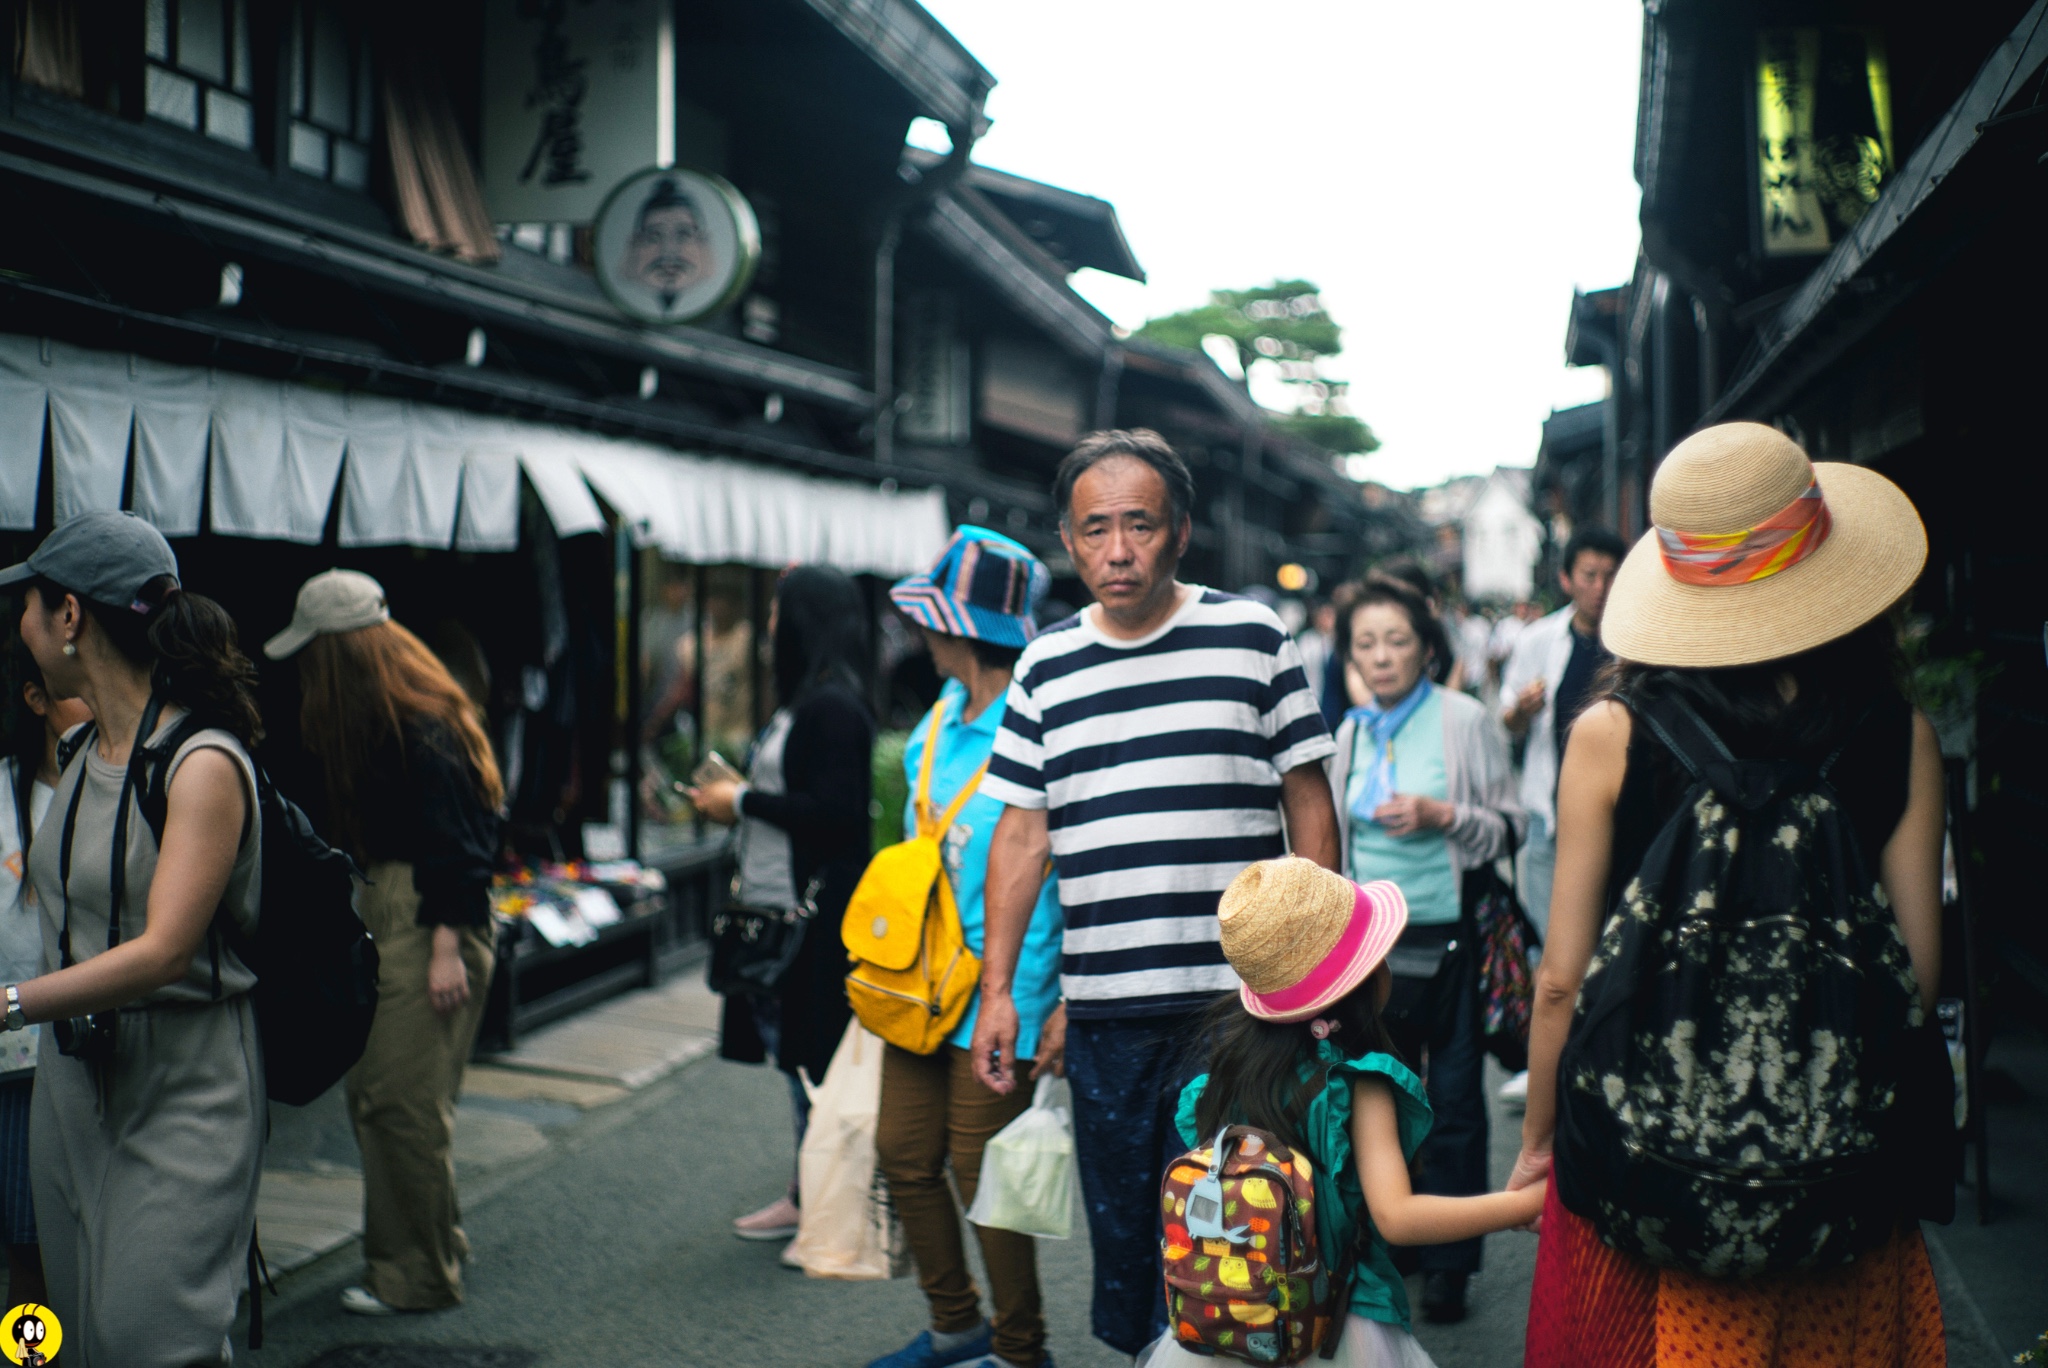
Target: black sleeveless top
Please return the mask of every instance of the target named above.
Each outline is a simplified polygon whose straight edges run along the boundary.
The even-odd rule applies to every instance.
[[[1913,739],[1912,711],[1905,699],[1894,696],[1883,700],[1846,739],[1829,775],[1866,857],[1874,869],[1906,809]],[[1681,764],[1633,712],[1624,779],[1615,808],[1612,855],[1603,915],[1614,907],[1658,833],[1678,807],[1691,781]],[[1721,738],[1738,759],[1772,758],[1762,738],[1737,732]]]

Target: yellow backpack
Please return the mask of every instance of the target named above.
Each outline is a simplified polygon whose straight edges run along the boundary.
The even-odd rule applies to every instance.
[[[885,848],[874,855],[846,907],[841,937],[854,965],[846,980],[849,1001],[865,1027],[889,1043],[919,1055],[934,1053],[961,1021],[978,985],[980,961],[966,946],[951,881],[943,870],[942,845],[946,832],[977,787],[987,767],[987,761],[962,788],[944,813],[934,820],[929,800],[930,775],[947,704],[942,698],[931,713],[914,801],[918,834],[912,839]]]

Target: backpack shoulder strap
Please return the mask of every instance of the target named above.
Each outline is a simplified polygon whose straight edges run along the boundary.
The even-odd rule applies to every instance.
[[[167,789],[169,768],[179,749],[193,736],[206,729],[195,715],[189,712],[172,727],[160,743],[141,749],[140,756],[143,766],[143,775],[138,794],[138,804],[157,842],[161,845],[167,814]]]
[[[57,748],[57,764],[60,772],[68,768],[74,758],[91,740],[96,730],[96,721],[88,720],[68,736],[59,740]]]
[[[946,700],[942,695],[927,714],[928,725],[920,762],[919,774],[913,797],[913,806],[921,836],[931,821],[929,796],[930,782],[937,747],[946,709]]]
[[[972,776],[965,782],[948,807],[937,821],[935,834],[942,836],[951,826],[967,802],[978,790],[979,785],[988,770],[990,761],[985,759]]]
[[[1739,763],[1719,736],[1682,697],[1667,693],[1650,700],[1633,704],[1632,712],[1674,756],[1696,782],[1706,778],[1708,769]]]

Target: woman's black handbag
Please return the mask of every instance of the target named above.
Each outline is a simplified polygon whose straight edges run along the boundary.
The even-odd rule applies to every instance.
[[[1441,925],[1409,925],[1386,959],[1392,978],[1391,994],[1380,1015],[1390,1028],[1412,1032],[1417,1038],[1428,1039],[1450,1030],[1461,998],[1461,977],[1473,973],[1468,947],[1468,928],[1464,921]]]
[[[816,899],[823,878],[815,876],[795,908],[778,910],[729,903],[713,916],[710,928],[712,944],[707,984],[715,994],[746,993],[770,997],[779,992],[799,956],[808,927],[817,914]]]

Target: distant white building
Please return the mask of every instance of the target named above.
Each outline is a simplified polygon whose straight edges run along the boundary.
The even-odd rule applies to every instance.
[[[1499,467],[1488,476],[1462,476],[1418,493],[1419,513],[1437,534],[1429,558],[1438,574],[1458,582],[1466,599],[1517,600],[1531,597],[1535,565],[1542,546],[1542,525],[1528,508],[1531,471],[1518,467]]]
[[[1467,598],[1519,600],[1532,597],[1534,570],[1542,545],[1543,526],[1529,508],[1530,470],[1516,467],[1499,467],[1487,479],[1462,515],[1463,586]]]

